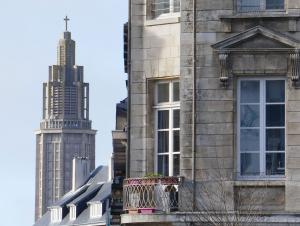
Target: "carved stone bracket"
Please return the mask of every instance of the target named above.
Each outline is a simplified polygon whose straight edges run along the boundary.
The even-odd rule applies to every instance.
[[[220,72],[220,81],[223,87],[227,87],[229,78],[230,71],[229,68],[228,57],[229,57],[228,53],[221,52],[223,53],[219,53]]]
[[[298,48],[295,52],[290,54],[289,59],[289,66],[288,70],[289,72],[289,76],[291,80],[293,83],[294,84],[299,80],[300,70],[300,54]]]

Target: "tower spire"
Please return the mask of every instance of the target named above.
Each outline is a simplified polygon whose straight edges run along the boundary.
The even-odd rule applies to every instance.
[[[65,23],[65,30],[68,31],[68,21],[70,20],[67,15],[64,19]]]
[[[47,208],[52,205],[67,192],[72,189],[72,162],[73,156],[89,159],[91,165],[90,170],[93,170],[95,166],[95,135],[96,131],[92,130],[92,123],[89,119],[89,84],[84,81],[84,67],[75,64],[75,41],[71,39],[71,33],[68,29],[68,23],[69,19],[66,15],[64,19],[66,28],[62,36],[59,40],[57,48],[57,64],[49,67],[49,72],[48,81],[43,84],[43,118],[40,124],[40,129],[37,133],[36,166],[36,221],[48,210]]]
[[[57,59],[58,65],[65,65],[69,67],[73,67],[75,64],[75,40],[74,42],[71,38],[71,33],[72,32],[68,31],[69,20],[68,16],[64,16],[66,17],[63,19],[65,22],[65,30],[62,34],[62,38],[59,41],[57,55],[58,56]]]

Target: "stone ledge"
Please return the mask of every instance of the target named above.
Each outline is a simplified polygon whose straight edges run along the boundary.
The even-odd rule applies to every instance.
[[[113,129],[112,134],[113,139],[118,140],[123,140],[127,139],[127,132],[122,130],[114,130]]]
[[[161,214],[121,214],[121,224],[138,224],[153,223],[153,225],[159,223],[162,225],[164,224],[169,225],[169,223],[176,223],[199,222],[199,220],[202,222],[207,222],[207,218],[201,216],[203,213],[194,212],[196,213],[186,212],[175,212],[177,213]],[[280,226],[285,225],[299,225],[300,221],[300,215],[295,213],[281,212],[283,213],[269,214],[262,214],[259,216],[254,215],[252,221],[260,225],[276,225]],[[218,217],[223,217],[221,213]],[[234,213],[227,212],[229,215]],[[229,219],[226,216],[225,219]]]
[[[269,186],[273,187],[278,186],[280,187],[285,186],[285,178],[282,178],[282,180],[250,180],[242,180],[234,181],[234,186],[256,186]]]
[[[173,213],[175,214],[122,214],[121,217],[121,222],[122,224],[139,223],[156,223],[179,222],[181,216],[177,214]]]
[[[222,15],[218,17],[221,19],[244,19],[261,18],[285,18],[289,19],[300,18],[300,14],[288,14],[284,12],[266,12],[262,13],[256,12],[252,12],[254,13],[240,13],[233,15]]]
[[[179,23],[180,21],[180,17],[170,17],[168,18],[157,19],[147,20],[145,22],[145,26],[152,26],[159,25],[170,24]]]
[[[97,130],[92,130],[94,129],[89,130],[83,129],[44,129],[42,130],[37,130],[35,131],[35,135],[46,134],[55,134],[59,133],[72,134],[79,134],[83,133],[87,134],[91,134],[93,135],[97,133]]]

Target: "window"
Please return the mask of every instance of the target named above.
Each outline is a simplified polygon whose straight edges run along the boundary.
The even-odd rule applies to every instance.
[[[58,207],[60,208],[52,208],[50,212],[51,217],[51,221],[52,223],[59,222],[62,220],[62,208]]]
[[[156,165],[157,173],[166,176],[175,176],[179,175],[180,143],[180,113],[179,90],[179,81],[169,81],[167,82],[161,82],[157,83],[156,88],[156,105],[154,106],[155,110],[156,117],[155,122],[156,120],[156,154],[157,152],[156,161]]]
[[[100,218],[102,215],[102,203],[98,202],[94,202],[96,203],[91,203],[90,206],[90,218]]]
[[[70,219],[71,221],[76,219],[77,215],[76,217],[77,214],[76,213],[76,206],[74,205],[72,205],[68,208],[70,208]]]
[[[283,10],[284,8],[284,0],[238,0],[238,11],[241,12],[251,12],[255,11],[274,10]]]
[[[180,0],[152,0],[151,3],[151,14],[153,18],[157,18],[162,16],[166,14],[168,14],[169,17],[171,13],[172,14],[175,14],[180,12]]]
[[[277,79],[244,79],[239,80],[238,95],[238,139],[239,161],[239,168],[240,176],[259,176],[264,177],[276,176],[285,174],[285,80]]]

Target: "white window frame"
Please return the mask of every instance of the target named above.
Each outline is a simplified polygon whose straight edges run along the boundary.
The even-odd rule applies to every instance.
[[[170,174],[165,176],[174,176],[174,155],[178,154],[180,158],[180,151],[178,152],[173,152],[173,131],[180,131],[180,127],[178,128],[173,128],[173,111],[176,110],[180,110],[180,100],[178,101],[173,101],[173,87],[174,83],[179,83],[180,86],[179,80],[169,80],[165,81],[160,81],[156,83],[155,88],[155,104],[154,108],[155,116],[155,165],[154,163],[155,169],[155,173],[158,173],[158,156],[161,155],[168,155],[169,159],[168,161],[169,169],[168,168],[169,173]],[[169,133],[169,141],[168,148],[169,146],[169,151],[165,153],[158,153],[158,131],[168,131]],[[158,129],[158,111],[168,110],[169,112],[169,128],[167,129]],[[158,85],[160,84],[169,84],[169,101],[167,102],[158,103]]]
[[[268,0],[260,0],[260,8],[256,10],[242,10],[242,1],[244,0],[236,0],[237,2],[237,12],[242,13],[260,12],[281,12],[286,10],[286,0],[284,0],[283,8],[281,9],[267,9],[266,6],[267,6],[266,1]]]
[[[287,83],[285,77],[274,77],[270,78],[262,77],[251,77],[249,78],[242,78],[238,79],[237,92],[237,151],[237,179],[246,180],[281,180],[285,179],[285,175],[270,175],[266,175],[266,155],[267,151],[265,150],[266,138],[266,127],[261,125],[265,125],[266,120],[265,115],[266,104],[265,100],[266,82],[267,81],[281,80],[285,81],[285,102],[279,103],[281,102],[276,102],[276,104],[285,104],[285,122],[284,127],[279,127],[285,129],[285,133],[284,137],[285,141],[285,151],[276,151],[276,153],[284,153],[286,158],[287,142],[287,135],[286,131],[287,127],[286,122],[287,114],[286,110],[287,106],[287,97],[286,99],[287,91]],[[240,89],[241,85],[241,81],[252,81],[259,81],[260,87],[260,100],[259,104],[260,108],[260,130],[260,150],[259,154],[260,158],[260,175],[241,175],[241,163],[240,140],[240,100],[241,94]],[[286,175],[286,161],[285,163],[285,173]]]
[[[151,1],[151,8],[150,6],[151,10],[151,18],[154,19],[163,19],[171,17],[180,17],[181,7],[181,5],[180,6],[180,11],[178,12],[174,12],[174,0],[169,0],[170,8],[169,13],[163,13],[156,17],[155,16],[153,13],[154,11],[152,9],[152,5],[154,0],[148,0]],[[180,0],[180,5],[181,3],[181,2]]]

